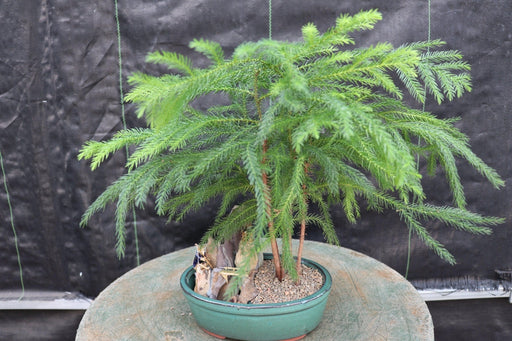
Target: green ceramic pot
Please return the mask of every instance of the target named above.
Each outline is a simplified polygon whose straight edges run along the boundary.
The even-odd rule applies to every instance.
[[[325,280],[323,286],[314,294],[299,300],[273,304],[242,304],[216,300],[194,293],[195,275],[194,267],[190,267],[182,274],[180,282],[182,289],[198,325],[208,333],[217,337],[253,341],[298,340],[314,329],[319,323],[322,317],[331,288],[332,280],[328,270],[317,263],[303,258],[303,264],[319,270]],[[272,258],[267,253],[264,258]]]

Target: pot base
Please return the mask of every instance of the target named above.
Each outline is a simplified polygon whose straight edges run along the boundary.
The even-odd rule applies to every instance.
[[[297,337],[284,340],[280,340],[283,341],[294,341],[303,339],[306,335],[305,333],[304,335],[302,335]]]
[[[209,335],[219,339],[226,339],[226,337],[224,336],[218,335],[203,328],[201,328],[203,331]],[[296,337],[283,340],[278,340],[281,341],[295,341],[303,339],[306,335],[305,333],[304,335],[303,335]]]
[[[218,335],[203,328],[201,328],[203,331],[209,335],[219,339],[226,339],[226,337],[224,336]]]

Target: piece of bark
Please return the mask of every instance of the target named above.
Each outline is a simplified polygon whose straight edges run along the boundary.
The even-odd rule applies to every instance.
[[[221,271],[226,267],[234,267],[235,255],[241,238],[239,233],[235,233],[232,238],[221,244],[217,243],[210,239],[204,248],[204,253],[205,261],[210,268],[210,276],[207,277],[208,283],[206,293],[202,289],[203,295],[204,295],[214,299],[222,299],[222,295],[218,293],[226,286],[228,281],[225,276],[221,275]],[[204,286],[205,275],[201,274],[199,281],[202,283],[197,283],[198,280],[196,276],[196,286]]]
[[[248,263],[248,268],[249,272],[257,270],[263,261],[263,253],[256,253],[254,254],[250,252],[252,244],[252,240],[248,237],[244,233],[239,243],[238,250],[236,253],[234,263],[236,267],[240,267]]]
[[[207,268],[200,265],[196,265],[195,270],[195,286],[194,291],[199,294],[205,296],[207,296],[210,285],[210,283],[211,271]]]
[[[254,276],[263,261],[263,253],[251,253],[252,240],[244,233],[239,244],[238,250],[235,257],[235,266],[237,267],[248,266],[249,275],[243,279],[238,296],[236,299],[238,303],[247,303],[257,296],[258,292],[254,284]]]
[[[255,286],[254,281],[255,271],[253,271],[249,276],[245,277],[241,286],[239,295],[238,296],[237,301],[240,303],[246,304],[251,301],[258,295],[258,291],[256,287]]]
[[[211,238],[209,238],[207,243],[205,247],[204,246],[205,251],[205,255],[208,259],[212,267],[213,268],[217,267],[217,262],[218,244]]]
[[[219,295],[219,293],[223,287],[227,284],[226,280],[221,274],[222,269],[218,268],[216,268],[212,270],[212,272],[210,286],[207,292],[207,296],[210,298],[215,299],[222,299],[222,296]]]

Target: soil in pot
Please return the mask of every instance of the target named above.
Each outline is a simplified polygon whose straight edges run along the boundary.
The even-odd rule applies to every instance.
[[[319,271],[302,264],[302,274],[300,278],[300,282],[296,284],[287,273],[281,282],[275,277],[275,270],[273,261],[268,259],[263,261],[255,276],[254,284],[259,294],[250,302],[255,304],[278,303],[301,299],[313,294],[319,290],[323,283],[323,277]]]

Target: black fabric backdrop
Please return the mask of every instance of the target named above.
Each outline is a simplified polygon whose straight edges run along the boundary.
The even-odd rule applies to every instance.
[[[86,208],[123,170],[124,154],[119,152],[94,173],[76,158],[80,145],[89,139],[103,140],[122,127],[119,99],[117,40],[113,1],[25,0],[2,0],[0,8],[0,142],[18,237],[26,289],[40,289],[78,291],[94,297],[112,281],[136,265],[133,229],[129,234],[126,257],[119,261],[114,253],[113,208],[95,217],[86,229],[78,228],[80,217]],[[470,136],[473,150],[500,173],[510,186],[511,170],[511,80],[512,2],[505,0],[433,0],[431,7],[431,37],[445,40],[448,48],[460,50],[472,65],[473,91],[462,98],[439,107],[430,98],[426,109],[443,117],[461,116],[460,129]],[[186,46],[194,37],[218,41],[229,52],[243,40],[255,40],[268,37],[268,1],[184,0],[127,0],[119,2],[124,90],[128,90],[125,77],[135,71],[157,73],[164,70],[143,61],[148,52],[162,49],[184,53],[200,64],[205,61]],[[512,269],[512,259],[510,219],[511,187],[496,191],[464,162],[459,162],[469,209],[484,214],[505,217],[508,222],[497,227],[492,236],[480,237],[456,231],[436,222],[427,222],[428,230],[451,250],[459,262],[452,267],[440,260],[413,236],[410,280],[461,277],[493,279],[495,269]],[[360,46],[385,40],[397,45],[427,38],[428,22],[427,0],[302,1],[298,0],[273,0],[272,17],[273,39],[299,39],[301,26],[312,21],[322,30],[327,29],[341,12],[354,14],[362,9],[378,8],[384,15],[375,30],[355,35]],[[349,224],[337,206],[332,211],[342,245],[365,253],[387,264],[403,274],[406,266],[408,230],[393,211],[379,215],[368,213],[355,225]],[[215,205],[211,204],[180,223],[168,223],[149,209],[136,215],[141,262],[195,243],[212,221]],[[0,289],[15,289],[20,287],[17,261],[6,193],[2,187],[0,196]],[[424,182],[432,204],[450,203],[451,199],[445,179],[440,175]],[[126,105],[127,127],[139,125],[132,105]],[[312,228],[307,234],[310,239],[322,240],[321,234]]]

